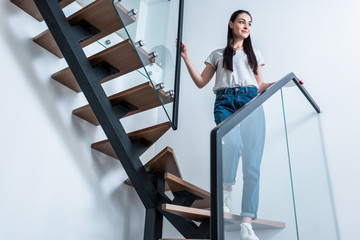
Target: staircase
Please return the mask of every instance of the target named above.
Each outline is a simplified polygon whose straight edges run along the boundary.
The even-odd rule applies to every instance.
[[[12,0],[10,1],[39,21],[45,20],[49,28],[32,40],[50,53],[60,58],[65,58],[69,67],[53,74],[52,78],[75,92],[82,92],[88,100],[89,104],[73,110],[74,115],[94,125],[101,125],[108,139],[91,144],[92,148],[119,160],[130,178],[125,183],[134,187],[146,209],[144,239],[148,240],[162,239],[163,216],[187,239],[210,239],[210,193],[182,179],[179,167],[173,150],[169,147],[165,148],[144,165],[140,161],[139,156],[144,152],[172,127],[171,122],[166,122],[133,132],[128,133],[123,127],[119,119],[158,107],[173,102],[173,97],[162,89],[161,84],[155,85],[150,81],[110,96],[106,96],[101,84],[150,64],[156,63],[156,55],[145,51],[140,45],[133,46],[132,42],[127,39],[90,57],[85,56],[83,48],[137,21],[134,12],[127,9],[119,2],[113,4],[113,0],[97,0],[70,16],[65,18],[62,9],[76,0]],[[259,219],[254,222],[254,229],[270,229],[285,228],[285,223]],[[225,213],[226,231],[239,231],[240,216]],[[174,198],[169,198],[164,192],[171,191]]]

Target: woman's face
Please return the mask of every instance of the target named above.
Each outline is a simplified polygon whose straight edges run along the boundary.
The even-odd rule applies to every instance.
[[[233,32],[234,37],[244,39],[248,37],[250,35],[251,27],[252,21],[251,23],[251,18],[248,14],[244,13],[242,13],[238,15],[234,22],[229,21],[229,25]]]

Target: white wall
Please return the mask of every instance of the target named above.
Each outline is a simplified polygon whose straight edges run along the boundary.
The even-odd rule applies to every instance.
[[[188,47],[195,65],[201,71],[204,67],[203,62],[212,50],[223,47],[226,39],[227,22],[232,12],[238,9],[248,9],[253,15],[252,37],[254,46],[261,50],[266,60],[264,71],[265,81],[269,82],[278,80],[289,72],[293,72],[305,82],[305,86],[322,110],[320,117],[325,140],[326,154],[325,158],[328,164],[335,198],[336,210],[342,239],[357,238],[356,217],[360,212],[358,205],[360,195],[356,183],[360,180],[358,172],[360,158],[357,153],[360,131],[358,124],[360,119],[359,108],[360,102],[356,91],[360,86],[357,80],[359,59],[356,54],[360,51],[358,42],[360,31],[358,25],[360,21],[359,15],[360,3],[352,0],[342,1],[288,1],[284,0],[268,1],[232,1],[228,0],[218,1],[199,0],[185,2],[184,40]],[[209,190],[209,132],[214,127],[212,111],[214,96],[211,91],[213,80],[201,91],[194,86],[183,64],[180,99],[179,130],[161,140],[172,143],[179,160],[184,178]],[[321,174],[325,178],[326,163],[322,164]],[[262,171],[272,171],[264,165]],[[289,102],[296,105],[298,98]],[[309,214],[308,219],[317,217]],[[336,233],[332,226],[329,231]],[[307,104],[306,100],[297,104]],[[265,239],[280,239],[275,237]]]

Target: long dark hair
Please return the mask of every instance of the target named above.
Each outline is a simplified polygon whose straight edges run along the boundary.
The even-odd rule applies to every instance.
[[[232,29],[228,25],[227,41],[227,45],[224,51],[223,56],[224,54],[223,63],[223,67],[228,70],[233,71],[233,56],[236,53],[233,48],[232,45],[234,41],[234,37]],[[247,56],[249,66],[252,68],[254,74],[258,75],[257,74],[258,63],[252,46],[250,35],[245,39],[244,38],[243,47],[244,51]],[[234,23],[236,19],[239,14],[245,13],[250,16],[251,20],[252,18],[249,12],[244,10],[239,10],[234,12],[231,16],[230,21]]]

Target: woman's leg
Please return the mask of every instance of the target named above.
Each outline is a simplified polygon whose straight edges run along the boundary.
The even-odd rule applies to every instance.
[[[242,141],[240,134],[240,128],[238,125],[223,137],[222,142],[223,169],[223,183],[225,187],[225,191],[226,189],[230,189],[225,186],[231,186],[235,184],[235,180],[237,172],[240,156],[241,155]]]
[[[261,163],[263,153],[265,138],[265,119],[263,109],[261,105],[241,123],[241,134],[243,141],[242,157],[243,173],[243,186],[242,207],[242,211],[241,216],[244,216],[243,221],[248,222],[257,218],[257,214],[259,198],[260,165]]]
[[[224,208],[224,212],[230,213],[231,211],[232,185],[234,185],[239,162],[241,145],[240,130],[238,125],[222,138],[222,145],[223,179],[223,195],[224,197],[223,202]],[[236,109],[233,103],[234,97],[233,93],[224,94],[217,94],[217,98],[215,103],[214,112],[214,116],[216,124],[218,124],[233,114]]]
[[[231,213],[232,191],[232,187],[235,183],[235,182],[241,151],[240,153],[242,142],[240,136],[240,128],[238,125],[222,138],[222,153],[223,165],[222,163],[223,171],[223,200],[224,212]]]
[[[240,155],[241,142],[240,133],[240,129],[238,125],[222,138],[222,147],[223,169],[223,182],[225,189],[231,189],[231,186],[235,184],[235,179],[239,161]],[[219,124],[234,113],[236,109],[234,105],[234,95],[233,91],[217,94],[216,100],[214,106],[214,117],[216,124]]]

